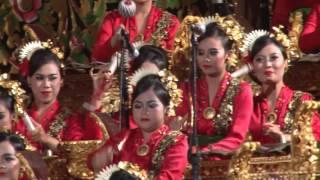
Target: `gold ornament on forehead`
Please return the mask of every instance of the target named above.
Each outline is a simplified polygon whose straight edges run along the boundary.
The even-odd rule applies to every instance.
[[[147,144],[143,144],[138,147],[136,152],[138,156],[146,156],[149,152],[150,148]]]
[[[216,113],[215,109],[211,107],[208,107],[204,109],[203,113],[203,117],[208,120],[211,120],[215,117]]]
[[[9,75],[5,73],[0,75],[0,86],[8,91],[8,94],[14,98],[15,102],[14,108],[17,115],[21,115],[24,111],[24,101],[27,96],[25,95],[25,91],[21,88],[21,84],[17,81],[10,80]]]
[[[271,123],[275,123],[277,119],[277,114],[274,112],[270,112],[267,116],[267,122]]]

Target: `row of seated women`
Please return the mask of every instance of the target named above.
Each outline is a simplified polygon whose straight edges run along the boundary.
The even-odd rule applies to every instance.
[[[206,158],[215,160],[227,158],[216,154],[232,153],[237,150],[246,139],[249,132],[254,141],[259,141],[264,144],[290,142],[292,128],[293,114],[299,101],[311,100],[311,96],[306,93],[292,90],[284,84],[283,77],[289,64],[290,54],[287,46],[269,34],[265,34],[252,41],[248,49],[249,61],[253,68],[251,75],[256,82],[261,86],[261,93],[254,97],[249,83],[232,77],[226,67],[231,54],[236,50],[231,35],[217,22],[210,22],[206,27],[205,32],[198,37],[198,45],[196,61],[201,72],[197,80],[197,128],[200,147],[201,152],[209,154]],[[133,91],[130,97],[132,110],[129,117],[130,127],[110,137],[98,150],[92,149],[93,153],[88,157],[88,166],[96,173],[102,172],[98,176],[102,178],[117,178],[117,173],[109,173],[115,168],[106,168],[112,164],[118,164],[116,170],[125,169],[132,166],[119,166],[124,161],[138,166],[127,171],[141,178],[145,176],[154,179],[182,179],[188,162],[187,157],[188,146],[187,137],[191,132],[190,124],[192,107],[190,99],[192,83],[180,81],[180,91],[176,85],[177,81],[172,74],[165,70],[168,66],[168,60],[166,52],[157,46],[145,45],[139,49],[139,56],[132,61],[133,77]],[[24,70],[25,78],[32,93],[31,102],[27,111],[35,128],[30,131],[22,118],[13,121],[14,114],[19,113],[17,107],[19,100],[14,88],[3,83],[1,90],[0,106],[1,114],[0,128],[4,131],[16,132],[25,137],[27,142],[40,152],[50,150],[59,156],[59,143],[66,141],[99,140],[103,138],[103,134],[94,120],[89,115],[90,111],[99,111],[103,105],[102,100],[104,95],[114,83],[112,74],[107,67],[100,69],[98,73],[92,74],[93,80],[93,91],[90,101],[76,112],[70,112],[58,103],[57,98],[63,82],[63,67],[57,55],[49,48],[42,47],[37,49],[24,48],[25,55],[21,61],[27,61],[27,66]],[[17,167],[9,164],[16,162],[17,150],[10,137],[1,140],[0,145],[7,147],[0,150],[1,154],[0,176],[9,179],[18,179],[17,173],[10,173]],[[312,123],[314,138],[320,141],[319,116],[315,114]],[[175,108],[176,116],[168,117],[173,114]],[[118,118],[118,114],[110,117]],[[182,96],[182,103],[178,100]],[[3,82],[10,81],[4,78]]]

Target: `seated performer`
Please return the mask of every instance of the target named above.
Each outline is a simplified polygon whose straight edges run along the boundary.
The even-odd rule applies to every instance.
[[[13,127],[13,120],[15,115],[19,115],[17,111],[22,110],[23,110],[23,104],[24,100],[22,96],[23,96],[25,91],[21,88],[19,82],[15,81],[9,79],[9,75],[7,74],[1,74],[0,77],[0,132],[11,132]]]
[[[134,82],[137,82],[132,97],[132,111],[134,120],[139,128],[126,130],[108,140],[105,145],[95,152],[88,161],[88,164],[92,166],[96,173],[108,165],[122,161],[138,165],[141,169],[148,172],[148,176],[157,179],[182,179],[187,162],[187,153],[188,147],[186,137],[177,131],[171,131],[164,123],[166,117],[166,113],[170,113],[179,101],[180,92],[175,85],[175,78],[170,75],[167,71],[157,74],[146,75],[145,71],[141,71],[140,75],[135,76]]]
[[[320,43],[319,39],[320,33],[320,4],[317,4],[317,5],[313,7],[306,22],[305,22],[303,26],[303,30],[300,36],[299,43],[299,45],[302,51],[306,53],[316,53],[320,52]]]
[[[283,81],[285,72],[288,67],[288,62],[293,56],[294,52],[290,50],[292,47],[288,45],[289,38],[278,28],[274,28],[274,33],[270,34],[266,32],[259,35],[249,42],[248,45],[249,54],[253,68],[253,75],[256,80],[261,86],[261,92],[258,96],[254,97],[254,109],[250,125],[250,129],[253,141],[259,141],[263,144],[268,144],[290,142],[291,138],[292,126],[296,110],[301,101],[311,100],[312,98],[310,94],[299,91],[295,91],[289,88]],[[316,139],[318,142],[320,139],[320,123],[318,114],[315,114],[312,122],[313,132]]]
[[[37,179],[28,163],[21,153],[20,152],[24,151],[25,147],[24,140],[17,135],[5,132],[0,132],[0,159],[1,157],[0,166],[0,179],[9,180],[22,180]]]
[[[159,45],[166,49],[172,49],[173,47],[175,34],[179,27],[179,22],[177,18],[173,15],[154,6],[152,0],[133,0],[128,7],[124,2],[121,2],[124,6],[125,5],[124,9],[130,9],[127,11],[131,11],[134,2],[136,5],[136,11],[133,17],[126,18],[120,14],[119,10],[112,11],[106,15],[98,33],[96,37],[96,41],[93,47],[92,52],[92,59],[100,61],[109,61],[112,55],[119,49],[120,45],[121,34],[121,30],[124,29],[128,31],[130,35],[129,40],[131,42],[138,41],[142,41],[150,43],[155,45]]]
[[[93,88],[94,86],[93,92],[90,103],[92,110],[100,110],[103,112],[108,113],[119,112],[119,106],[110,108],[110,103],[112,98],[119,100],[119,96],[115,97],[112,97],[112,94],[118,94],[119,90],[119,84],[114,82],[114,80],[109,82],[108,78],[112,74],[105,69],[101,69],[98,73],[92,74],[93,84]],[[152,45],[142,45],[139,49],[139,56],[133,59],[130,64],[130,69],[129,74],[135,74],[137,70],[141,68],[148,69],[152,69],[156,72],[168,68],[168,59],[166,51],[159,47]],[[130,116],[130,128],[136,128],[136,125]],[[115,88],[110,88],[107,90],[104,88],[107,87],[109,83],[113,83],[112,87],[117,87]],[[114,114],[113,119],[117,121],[114,122],[118,122],[118,114]],[[117,92],[109,92],[113,90]],[[92,132],[95,129],[91,129]],[[112,75],[115,76],[117,75]]]
[[[207,25],[205,31],[198,39],[197,64],[201,71],[197,82],[197,127],[200,149],[203,153],[210,153],[221,152],[230,153],[239,148],[244,141],[246,137],[253,106],[251,86],[247,83],[231,77],[230,73],[227,70],[227,64],[231,62],[232,53],[237,51],[237,47],[233,39],[238,39],[234,35],[240,36],[242,32],[237,22],[233,27],[225,27],[224,20],[236,22],[232,17],[226,17],[227,19],[217,16],[217,22],[212,22]],[[177,110],[177,114],[183,118],[181,125],[185,119],[190,120],[192,107],[191,100],[191,87],[192,83],[184,83],[181,85],[183,92],[183,102]],[[210,156],[215,159],[220,157]],[[172,123],[179,120],[175,119]]]
[[[14,130],[23,135],[29,140],[31,144],[39,150],[44,150],[48,148],[55,151],[60,141],[86,140],[89,135],[83,132],[95,134],[100,132],[90,132],[84,130],[89,126],[95,124],[95,121],[89,118],[82,112],[72,112],[67,108],[59,104],[57,97],[63,82],[64,71],[63,73],[63,66],[58,57],[63,55],[62,51],[57,51],[56,47],[47,46],[51,44],[47,42],[32,42],[23,47],[20,54],[20,59],[24,65],[22,69],[27,77],[28,84],[32,92],[32,103],[27,112],[31,118],[35,127],[35,131],[29,131],[22,119],[19,120],[15,125]],[[90,123],[85,122],[90,120]],[[84,126],[85,123],[88,126]],[[96,135],[92,135],[93,138]]]

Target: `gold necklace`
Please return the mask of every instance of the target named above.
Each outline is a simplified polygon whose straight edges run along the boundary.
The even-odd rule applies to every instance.
[[[147,144],[143,144],[138,147],[136,152],[138,156],[146,156],[149,152],[150,148]]]
[[[268,112],[267,118],[267,122],[271,123],[275,123],[277,119],[277,114],[274,112],[270,112],[269,114]]]
[[[203,117],[208,120],[210,120],[214,118],[216,114],[216,113],[215,109],[210,106],[208,107],[206,107],[203,112]]]

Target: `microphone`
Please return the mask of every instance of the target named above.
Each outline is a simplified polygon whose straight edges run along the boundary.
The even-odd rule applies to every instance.
[[[122,28],[121,33],[122,37],[126,44],[130,54],[131,54],[132,58],[135,58],[139,56],[139,52],[137,48],[136,48],[130,43],[129,38],[129,34],[123,29]]]
[[[123,0],[119,3],[118,8],[118,10],[120,14],[121,15],[126,18],[134,16],[136,12],[136,4],[131,0]]]
[[[239,69],[232,73],[231,76],[234,78],[240,77],[241,76],[247,74],[252,71],[252,65],[249,63],[246,64]]]
[[[204,24],[198,23],[196,24],[192,24],[191,26],[191,30],[196,34],[200,35],[204,33],[206,29],[206,26]]]

